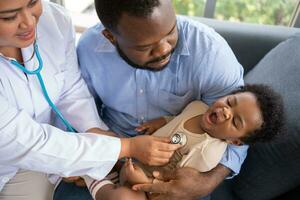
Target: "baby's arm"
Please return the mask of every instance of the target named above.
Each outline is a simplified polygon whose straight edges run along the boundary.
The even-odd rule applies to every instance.
[[[150,135],[160,128],[165,125],[175,117],[172,116],[165,116],[151,120],[148,121],[142,124],[135,129],[138,132],[143,132],[145,134]]]
[[[120,184],[122,185],[127,184],[130,186],[134,185],[135,184],[148,183],[152,183],[153,179],[149,177],[148,178],[142,169],[142,168],[137,165],[133,163],[131,159],[127,159],[120,172],[119,179],[120,177]]]

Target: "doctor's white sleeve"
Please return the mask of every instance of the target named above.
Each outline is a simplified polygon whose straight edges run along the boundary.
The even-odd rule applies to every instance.
[[[0,98],[0,165],[9,166],[47,173],[57,174],[61,176],[70,176],[87,175],[95,179],[101,179],[108,174],[118,159],[121,147],[120,139],[101,135],[85,133],[80,133],[76,134],[64,132],[54,127],[47,124],[40,124],[35,122],[26,112],[18,110],[10,105],[2,95]]]
[[[72,27],[71,19],[67,17],[66,21],[66,25],[62,27],[65,29],[64,34],[65,63],[63,67],[65,71],[65,78],[63,90],[58,102],[57,101],[57,105],[60,110],[64,116],[76,130],[80,132],[84,132],[88,129],[96,127],[105,130],[109,129],[100,118],[93,97],[90,93],[86,84],[82,77],[78,64],[75,45],[75,33],[73,25]]]

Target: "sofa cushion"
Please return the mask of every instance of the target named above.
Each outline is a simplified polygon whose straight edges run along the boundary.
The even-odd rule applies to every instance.
[[[299,28],[285,27],[283,26],[265,25],[249,23],[243,23],[226,21],[222,21],[214,19],[205,18],[199,17],[192,17],[195,19],[213,28],[220,34],[224,37],[232,49],[238,60],[244,68],[245,73],[252,69],[266,54],[278,44],[293,35],[299,32],[300,30]]]
[[[233,180],[233,191],[240,199],[251,200],[270,199],[290,190],[300,184],[300,35],[298,34],[281,43],[268,53],[257,65],[257,66],[248,73],[245,78],[245,83],[261,83],[270,85],[278,92],[282,94],[287,114],[287,124],[286,131],[274,141],[267,144],[257,144],[249,149],[247,158],[239,175]]]

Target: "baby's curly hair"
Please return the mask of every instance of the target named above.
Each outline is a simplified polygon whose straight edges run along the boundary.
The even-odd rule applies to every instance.
[[[245,137],[240,138],[244,143],[249,145],[253,144],[257,142],[268,142],[272,140],[279,134],[282,132],[285,124],[285,117],[284,106],[282,98],[280,94],[276,92],[269,86],[262,84],[254,84],[252,85],[246,85],[237,90],[232,93],[233,94],[244,92],[250,92],[256,96],[257,102],[262,114],[263,119],[263,123],[261,127],[255,131],[248,133]]]
[[[123,13],[126,13],[131,16],[142,17],[147,17],[152,14],[152,13],[154,9],[155,8],[160,6],[160,1],[158,0],[95,0],[95,6],[98,17],[106,28],[112,31],[117,31],[117,26],[121,17]]]

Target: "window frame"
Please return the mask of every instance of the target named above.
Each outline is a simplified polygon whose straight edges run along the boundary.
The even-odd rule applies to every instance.
[[[214,17],[217,1],[218,0],[207,0],[205,1],[204,14],[203,18],[211,18],[213,19]],[[295,5],[295,10],[291,19],[288,27],[293,27],[300,28],[300,0],[299,0],[296,6]],[[65,0],[49,0],[52,2],[65,6]],[[83,32],[84,31],[86,27],[80,26],[79,26],[75,24],[76,31],[81,32]]]

